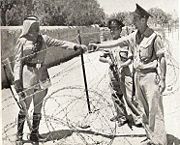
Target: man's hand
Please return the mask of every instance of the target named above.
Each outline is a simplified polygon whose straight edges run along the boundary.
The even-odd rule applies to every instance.
[[[87,51],[87,46],[82,44],[83,45],[78,44],[74,46],[74,50],[76,51],[77,50],[81,50],[83,53]]]
[[[144,65],[142,63],[138,63],[137,65],[136,63],[136,69],[140,70],[143,69],[144,69]]]
[[[85,52],[88,50],[87,46],[82,44],[83,45],[80,45],[82,51]]]
[[[104,55],[109,56],[110,56],[110,51],[107,49],[104,50]]]
[[[89,43],[88,47],[90,51],[97,51],[99,48],[98,44],[94,43]]]
[[[159,85],[159,89],[161,93],[163,93],[165,89],[166,86],[165,81],[163,78],[161,81],[160,79]]]
[[[114,66],[113,62],[110,60],[108,60],[108,64],[112,67]]]

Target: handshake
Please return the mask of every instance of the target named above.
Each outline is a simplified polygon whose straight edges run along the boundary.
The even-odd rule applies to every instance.
[[[88,50],[87,46],[82,44],[80,45],[81,44],[76,44],[74,47],[75,52],[76,51],[79,50],[83,53],[87,51]]]
[[[99,47],[98,48],[98,44],[94,43],[92,43],[90,42],[88,46],[88,51],[91,52],[97,51]]]
[[[79,44],[75,45],[74,48],[75,51],[80,50],[84,53],[84,52],[88,51],[89,52],[93,52],[98,50],[98,44],[94,43],[89,43],[88,48],[86,45],[80,44],[82,45]]]

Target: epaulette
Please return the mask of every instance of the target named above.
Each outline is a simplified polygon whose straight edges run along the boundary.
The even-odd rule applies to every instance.
[[[156,31],[153,32],[162,39],[163,38],[163,34],[160,33]]]

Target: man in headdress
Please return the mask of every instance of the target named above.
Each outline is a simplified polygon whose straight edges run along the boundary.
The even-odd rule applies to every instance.
[[[130,46],[129,53],[129,59],[133,61],[133,63],[135,74],[135,79],[134,77],[135,85],[135,89],[136,99],[138,102],[138,107],[141,114],[142,122],[144,127],[146,131],[147,139],[146,144],[159,145],[167,145],[167,141],[165,129],[163,108],[162,101],[162,93],[165,88],[166,65],[165,54],[165,48],[161,36],[152,29],[148,27],[147,23],[148,19],[151,15],[145,10],[140,6],[136,3],[136,9],[133,13],[133,23],[137,30],[126,37],[120,38],[117,40],[111,41],[101,44],[89,44],[97,48],[96,50],[103,48],[108,48],[116,46],[126,46],[126,45]]]
[[[38,18],[34,16],[28,16],[23,22],[22,32],[18,39],[15,47],[14,68],[14,84],[16,91],[19,95],[19,102],[22,106],[25,104],[26,109],[20,108],[18,116],[17,131],[17,144],[22,144],[24,123],[27,114],[26,110],[28,110],[33,99],[34,110],[33,115],[32,128],[30,136],[30,140],[36,142],[43,140],[39,133],[39,128],[41,117],[41,112],[42,108],[43,100],[46,95],[48,90],[48,86],[50,85],[50,81],[46,66],[45,66],[44,62],[47,50],[47,48],[52,46],[57,47],[61,49],[82,50],[86,50],[86,45],[79,45],[79,44],[52,38],[46,35],[42,35],[40,32],[40,26]]]

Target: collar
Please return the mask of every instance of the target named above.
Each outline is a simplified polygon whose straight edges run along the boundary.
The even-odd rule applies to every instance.
[[[140,34],[139,30],[138,32],[141,36],[148,37],[149,37],[153,34],[154,30],[148,27],[147,27],[145,31],[141,34]]]

